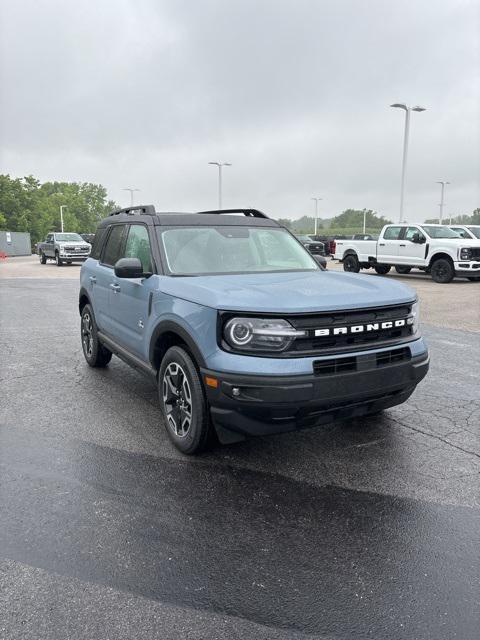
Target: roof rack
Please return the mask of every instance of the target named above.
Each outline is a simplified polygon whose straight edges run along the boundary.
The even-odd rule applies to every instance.
[[[268,219],[268,216],[262,212],[258,210],[254,209],[234,208],[236,209],[224,209],[205,211],[200,211],[196,213],[201,214],[216,214],[221,215],[219,214],[238,213],[242,213],[246,216],[260,218],[264,218]]]
[[[108,215],[111,216],[118,215],[124,213],[128,215],[143,215],[141,214],[155,216],[156,214],[154,205],[136,205],[130,207],[119,209],[112,212]]]

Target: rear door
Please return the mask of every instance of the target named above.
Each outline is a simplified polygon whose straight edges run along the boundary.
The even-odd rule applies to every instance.
[[[385,228],[382,237],[378,239],[377,250],[377,260],[379,263],[392,264],[396,264],[398,261],[399,249],[400,241],[404,227],[393,225]]]
[[[52,234],[48,234],[44,246],[43,251],[45,255],[50,257],[54,257],[54,235]]]
[[[413,226],[408,226],[405,231],[404,238],[399,243],[398,263],[400,264],[416,266],[423,266],[425,262],[426,244],[426,236],[419,227]],[[413,242],[413,238],[416,233],[423,239],[422,243]]]
[[[149,319],[149,312],[150,302],[158,279],[153,275],[149,277],[137,278],[114,278],[114,287],[109,291],[110,301],[111,325],[114,339],[130,352],[145,360],[146,351],[144,337]],[[126,234],[122,257],[137,258],[141,261],[144,274],[154,274],[156,270],[152,254],[152,239],[147,225],[140,223],[131,223]]]
[[[114,338],[110,305],[111,301],[110,292],[114,290],[114,286],[117,280],[114,273],[114,265],[122,255],[127,227],[126,223],[120,223],[111,225],[106,242],[101,253],[100,260],[94,274],[95,280],[94,286],[95,290],[95,316],[98,327],[110,335]]]

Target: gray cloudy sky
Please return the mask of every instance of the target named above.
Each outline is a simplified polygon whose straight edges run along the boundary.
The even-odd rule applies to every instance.
[[[310,196],[323,196],[321,215],[327,217],[350,207],[372,208],[396,220],[398,208],[404,112],[387,107],[396,100],[426,106],[427,112],[412,115],[406,210],[408,220],[438,216],[439,189],[436,179],[450,180],[445,213],[469,213],[480,204],[480,2],[465,0],[83,0],[1,0],[0,102],[1,172],[20,176],[32,173],[42,180],[100,181],[121,205],[130,202],[122,187],[133,186],[142,189],[137,199],[166,210],[194,210],[216,206],[217,170],[207,164],[209,160],[227,160],[234,164],[224,172],[224,206],[255,206],[277,216],[299,217],[314,210]]]

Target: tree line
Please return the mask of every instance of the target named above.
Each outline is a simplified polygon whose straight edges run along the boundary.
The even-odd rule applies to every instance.
[[[113,210],[120,207],[113,201],[108,199],[106,188],[98,184],[74,182],[41,182],[33,176],[14,178],[7,175],[0,175],[0,230],[30,232],[32,244],[44,239],[50,231],[61,231],[60,206],[63,205],[64,230],[69,232],[90,233],[95,231],[98,221],[105,217]]]

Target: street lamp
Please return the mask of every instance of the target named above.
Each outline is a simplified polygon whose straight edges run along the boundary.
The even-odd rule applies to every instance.
[[[441,185],[441,202],[439,203],[440,213],[439,220],[439,224],[442,224],[443,217],[444,199],[445,186],[451,184],[450,182],[446,181],[437,181],[436,183]]]
[[[314,229],[314,233],[315,237],[317,235],[318,219],[318,201],[324,200],[322,198],[318,197],[312,197],[311,199],[315,201],[315,216]]]
[[[218,167],[218,200],[219,206],[218,204],[220,211],[222,208],[222,167],[225,166],[232,166],[232,164],[228,162],[220,162],[212,161],[207,164],[219,166]]]
[[[389,106],[395,108],[399,108],[405,110],[405,119],[404,140],[403,153],[402,172],[401,185],[400,210],[399,223],[403,222],[404,215],[404,194],[405,188],[406,170],[408,150],[410,119],[410,112],[412,111],[421,112],[427,110],[421,106],[409,107],[403,103],[395,103]]]
[[[61,226],[61,231],[63,234],[64,230],[63,215],[63,209],[68,207],[66,206],[68,205],[61,205],[60,208]]]
[[[134,192],[138,192],[141,190],[137,188],[124,188],[121,190],[129,191],[130,193],[130,197],[131,203],[130,201],[130,206],[133,206],[134,202]]]

